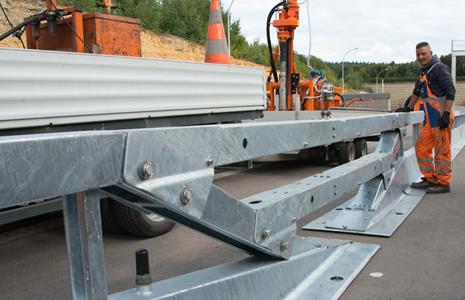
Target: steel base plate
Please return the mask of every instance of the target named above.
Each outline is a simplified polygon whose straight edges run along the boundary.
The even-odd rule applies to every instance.
[[[395,205],[391,206],[385,214],[374,211],[366,211],[348,210],[347,207],[353,200],[348,201],[321,217],[305,225],[303,229],[307,230],[326,231],[368,235],[390,237],[414,209],[424,196],[424,191],[409,188],[408,190],[404,191],[404,195],[397,199]],[[375,223],[366,230],[359,230],[353,229],[366,220],[375,220]],[[383,215],[381,218],[377,214]]]
[[[356,243],[346,241],[315,238],[306,238],[296,237],[293,253],[289,260],[279,260],[267,258],[252,257],[239,261],[217,266],[155,283],[144,289],[133,289],[110,295],[109,300],[145,299],[255,299],[337,299],[379,249],[379,245]]]
[[[425,195],[424,190],[411,189],[409,186],[411,182],[419,180],[421,176],[416,163],[416,157],[413,149],[407,150],[398,170],[393,174],[386,191],[383,192],[382,199],[377,207],[373,209],[366,207],[359,207],[353,204],[357,202],[357,196],[347,201],[333,210],[319,218],[305,225],[302,229],[309,230],[339,232],[390,237],[413,210]]]

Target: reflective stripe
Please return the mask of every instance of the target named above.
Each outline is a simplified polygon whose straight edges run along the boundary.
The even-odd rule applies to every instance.
[[[436,164],[434,165],[439,166],[449,166],[451,165],[451,161],[438,161],[434,163]]]
[[[431,97],[423,98],[422,99],[424,103],[429,103],[431,105],[432,102],[438,102],[441,106],[442,107],[445,103],[446,98],[445,97],[429,96]]]
[[[435,170],[434,169],[434,167],[430,166],[426,166],[428,167],[420,167],[421,172],[426,172]]]
[[[211,12],[209,18],[209,24],[220,23],[222,23],[222,19],[221,12],[218,10],[211,10]]]
[[[438,170],[437,169],[436,174],[442,175],[446,175],[451,173],[451,170]]]
[[[435,65],[438,65],[440,62],[439,61],[437,62],[432,66],[430,68],[426,73],[426,74],[430,75],[429,74],[432,70],[433,69],[437,66]]]
[[[228,54],[228,50],[227,45],[225,40],[209,40],[207,44],[206,54]]]
[[[433,158],[419,158],[421,159],[417,159],[418,163],[431,163],[433,162]]]

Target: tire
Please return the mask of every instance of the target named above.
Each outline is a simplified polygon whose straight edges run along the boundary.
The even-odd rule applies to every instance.
[[[366,139],[359,139],[354,141],[355,151],[355,159],[357,159],[368,154],[368,150],[367,143]]]
[[[115,216],[118,222],[125,231],[126,232],[132,235],[144,238],[150,238],[158,236],[166,233],[170,231],[174,225],[174,223],[167,219],[158,215],[154,214],[147,215],[118,202],[114,201],[113,206]]]
[[[339,147],[337,155],[339,164],[341,164],[341,165],[354,160],[355,158],[355,146],[353,142],[342,142]]]
[[[100,205],[102,225],[102,229],[105,233],[120,234],[125,234],[127,233],[124,229],[119,223],[115,215],[114,209],[114,205],[116,201],[109,198],[105,198],[100,200]]]

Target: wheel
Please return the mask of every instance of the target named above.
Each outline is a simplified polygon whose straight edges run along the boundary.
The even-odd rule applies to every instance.
[[[338,150],[338,160],[339,164],[344,164],[348,162],[353,161],[355,158],[355,146],[353,142],[342,142]]]
[[[359,139],[354,141],[355,151],[355,159],[357,159],[368,154],[368,152],[367,141],[364,139]]]
[[[171,230],[174,225],[174,223],[167,219],[156,214],[145,214],[118,202],[114,201],[113,206],[114,211],[114,215],[121,226],[126,232],[132,235],[144,238],[149,238],[158,236],[166,233]]]

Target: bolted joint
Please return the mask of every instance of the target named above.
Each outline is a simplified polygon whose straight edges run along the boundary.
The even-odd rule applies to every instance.
[[[269,229],[264,229],[262,232],[262,239],[264,240],[270,237],[272,233],[273,232]]]
[[[145,180],[147,180],[153,177],[153,166],[151,162],[147,162],[147,161],[142,163],[139,169],[139,175],[140,179]]]
[[[190,187],[185,187],[181,193],[180,198],[182,204],[186,205],[190,203],[191,202],[193,198],[192,189]]]
[[[282,241],[280,245],[280,248],[281,252],[284,252],[288,250],[290,245],[289,246],[289,242],[285,241]]]

